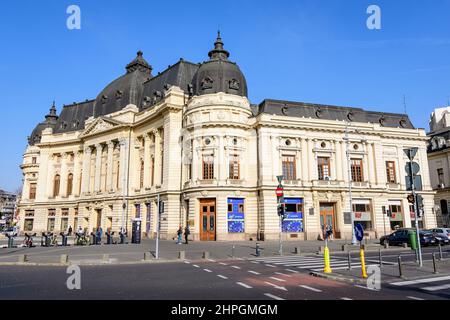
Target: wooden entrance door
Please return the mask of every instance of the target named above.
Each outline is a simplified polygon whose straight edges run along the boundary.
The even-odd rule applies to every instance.
[[[200,200],[200,237],[201,241],[216,241],[216,201],[214,200],[204,199],[206,200]]]
[[[332,226],[333,234],[335,238],[339,236],[336,233],[336,222],[334,208],[334,204],[325,203],[321,203],[320,206],[320,226],[322,231],[324,230],[324,226]]]

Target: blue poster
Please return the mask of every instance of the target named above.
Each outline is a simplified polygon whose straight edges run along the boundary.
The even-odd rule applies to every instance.
[[[285,198],[286,210],[286,218],[282,224],[282,231],[286,233],[297,233],[304,232],[303,217],[304,216],[303,209],[303,204],[304,202],[302,198]]]
[[[229,198],[228,201],[228,233],[245,233],[245,218],[244,207],[245,199]]]

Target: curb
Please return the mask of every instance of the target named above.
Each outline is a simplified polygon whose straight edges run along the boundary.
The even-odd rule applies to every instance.
[[[321,278],[338,281],[347,283],[356,284],[365,285],[368,283],[364,280],[351,278],[342,276],[338,276],[330,275],[322,273],[314,272],[312,272],[309,274],[315,277]]]
[[[84,262],[77,263],[71,262],[63,264],[59,263],[42,263],[24,262],[26,263],[20,262],[0,262],[0,266],[25,266],[29,267],[33,266],[44,267],[66,267],[71,265],[86,266],[108,266],[131,265],[146,265],[155,264],[176,263],[180,263],[184,261],[180,260],[164,260],[160,259],[160,260],[137,261],[127,262],[113,262],[115,263],[107,262],[92,262],[82,263]]]

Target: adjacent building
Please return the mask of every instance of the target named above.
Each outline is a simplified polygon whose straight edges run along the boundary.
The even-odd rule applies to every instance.
[[[144,236],[154,237],[160,220],[162,238],[173,238],[179,226],[190,225],[193,238],[200,241],[260,239],[264,240],[279,239],[280,227],[275,190],[278,184],[277,176],[284,175],[287,218],[282,224],[283,237],[288,240],[316,240],[321,234],[323,224],[333,226],[335,238],[350,238],[352,233],[350,212],[353,211],[355,221],[364,225],[369,237],[378,237],[398,227],[411,227],[415,216],[407,200],[404,148],[419,147],[417,159],[422,179],[420,191],[424,199],[424,216],[419,220],[422,227],[435,228],[434,195],[429,178],[427,155],[427,137],[425,131],[414,127],[407,115],[367,111],[357,108],[266,99],[257,105],[249,101],[245,76],[237,64],[231,61],[219,34],[207,61],[199,64],[181,60],[154,76],[150,65],[139,51],[134,60],[126,66],[126,73],[108,85],[95,99],[64,106],[59,116],[53,104],[45,120],[34,129],[24,154],[22,168],[24,176],[23,195],[19,206],[21,229],[27,231],[54,231],[81,226],[90,230],[100,226],[117,232],[122,225],[130,231],[133,219],[142,219]],[[157,211],[158,195],[164,205],[160,216]],[[350,183],[352,187],[352,209],[349,204]],[[391,218],[384,213],[389,210],[393,213]]]
[[[449,214],[450,208],[450,106],[443,108],[438,108],[432,113],[430,121],[430,131],[429,135],[430,139],[428,150],[428,155],[431,179],[433,189],[436,191],[435,202],[435,210],[437,217],[437,222],[440,227],[450,227],[450,218]]]
[[[0,229],[5,226],[6,226],[10,225],[14,218],[14,216],[17,206],[17,195],[13,193],[7,192],[3,190],[0,190]]]

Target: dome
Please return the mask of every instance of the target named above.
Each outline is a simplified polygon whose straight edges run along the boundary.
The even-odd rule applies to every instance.
[[[193,78],[193,85],[194,95],[200,95],[211,94],[221,92],[246,97],[248,96],[246,79],[237,64],[228,60],[230,53],[223,49],[223,44],[219,31],[218,37],[215,43],[215,48],[211,51],[209,53],[210,60],[203,63]]]
[[[51,106],[49,114],[45,116],[45,121],[37,125],[31,134],[28,139],[28,143],[32,146],[41,142],[42,134],[43,131],[48,128],[54,128],[56,124],[58,119],[57,112],[55,104],[55,102],[54,101],[52,106]]]
[[[128,105],[133,104],[139,107],[139,102],[141,98],[143,90],[143,83],[148,79],[152,77],[151,73],[152,68],[143,57],[143,53],[139,51],[136,58],[126,66],[127,73],[111,83],[97,96],[94,107],[94,117],[97,117],[113,113],[119,111]]]

